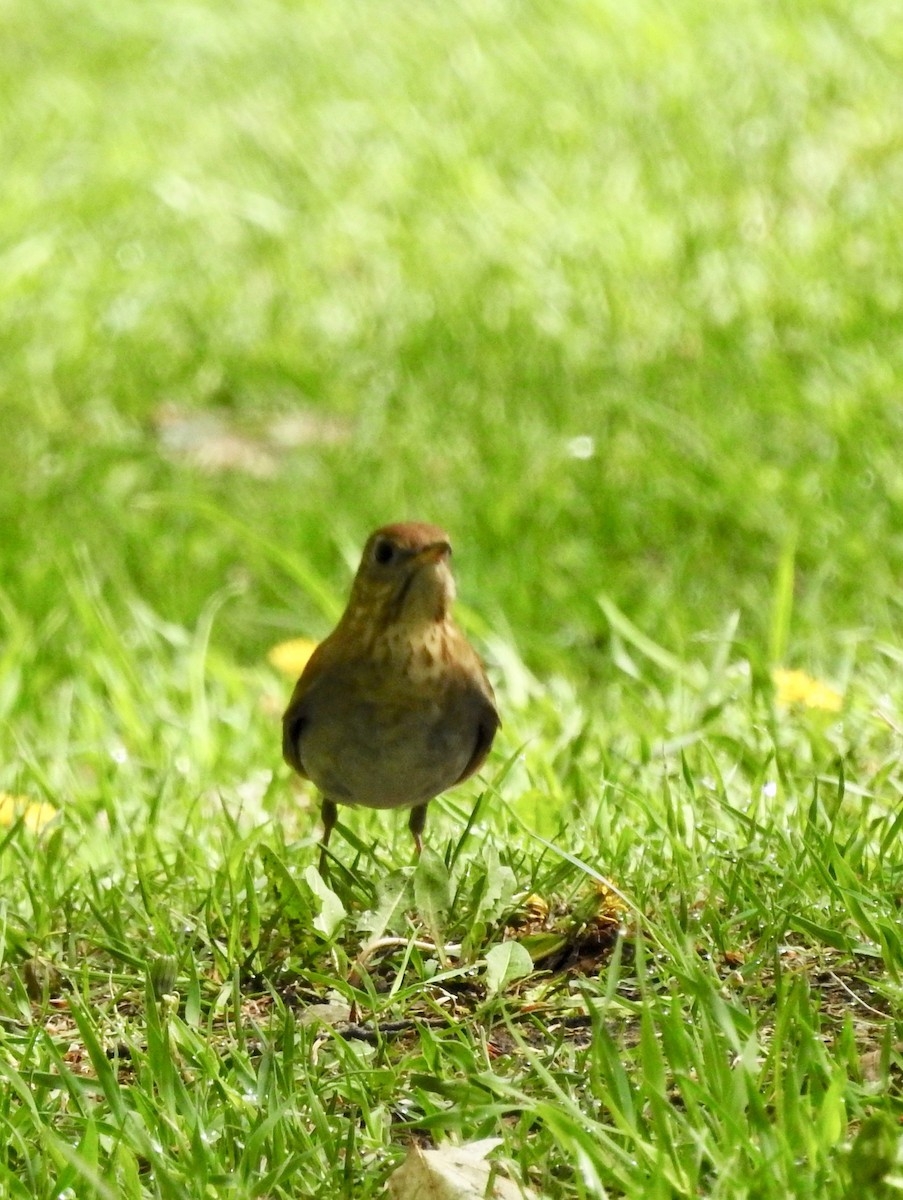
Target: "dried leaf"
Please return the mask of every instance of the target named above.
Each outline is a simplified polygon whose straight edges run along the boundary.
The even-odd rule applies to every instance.
[[[298,1025],[305,1026],[324,1024],[331,1027],[347,1023],[351,1016],[351,1008],[345,1001],[335,1001],[309,1005],[301,1011],[298,1020]]]
[[[258,478],[269,478],[276,472],[276,461],[266,447],[237,426],[228,414],[206,410],[184,410],[175,405],[170,404],[160,407],[155,416],[160,447],[169,457],[182,461],[202,471],[213,474],[232,470],[242,472]]]
[[[396,1200],[501,1200],[537,1200],[534,1192],[522,1189],[506,1178],[497,1174],[493,1178],[493,1165],[485,1157],[502,1142],[500,1138],[490,1138],[461,1145],[444,1144],[433,1149],[425,1149],[415,1145],[410,1146],[404,1163],[392,1173],[388,1181],[389,1194]]]

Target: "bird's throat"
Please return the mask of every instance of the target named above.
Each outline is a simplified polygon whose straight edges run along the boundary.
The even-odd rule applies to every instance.
[[[396,623],[388,629],[375,647],[377,656],[408,680],[415,687],[441,678],[447,673],[452,657],[457,630],[452,621],[447,618],[413,626],[403,623]]]

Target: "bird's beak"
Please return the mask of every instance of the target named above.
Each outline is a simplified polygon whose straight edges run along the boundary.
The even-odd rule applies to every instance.
[[[451,553],[451,548],[449,543],[445,541],[439,541],[430,544],[419,551],[415,554],[414,559],[418,564],[435,563],[448,558]]]

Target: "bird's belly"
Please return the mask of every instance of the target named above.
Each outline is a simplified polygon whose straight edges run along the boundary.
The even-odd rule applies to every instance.
[[[438,706],[428,705],[392,715],[367,704],[354,719],[338,723],[312,721],[301,735],[299,749],[306,773],[327,799],[339,803],[376,808],[410,807],[425,803],[453,785],[464,772],[473,751],[477,732],[475,721],[456,714],[440,713]]]

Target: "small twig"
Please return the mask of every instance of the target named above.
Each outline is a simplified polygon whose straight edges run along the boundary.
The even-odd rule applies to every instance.
[[[377,1043],[381,1038],[415,1030],[419,1027],[441,1028],[448,1024],[448,1019],[436,1017],[424,1017],[416,1019],[409,1018],[379,1023],[371,1026],[351,1022],[342,1028],[336,1027],[335,1032],[344,1039],[364,1041],[373,1044]],[[591,1027],[593,1018],[590,1014],[576,1014],[550,1020],[549,1029],[561,1028],[573,1030]],[[517,1015],[517,1021],[525,1021],[536,1013],[522,1012]]]
[[[351,1040],[359,1040],[374,1044],[378,1043],[381,1038],[411,1031],[421,1025],[426,1025],[432,1028],[439,1028],[447,1024],[447,1020],[439,1018],[423,1018],[418,1020],[406,1019],[380,1023],[374,1026],[367,1026],[356,1023],[349,1024],[343,1028],[337,1028],[336,1032],[343,1038]]]
[[[355,959],[353,968],[348,978],[348,983],[355,987],[359,982],[361,973],[375,954],[383,949],[404,948],[411,947],[422,951],[440,953],[439,949],[431,942],[421,939],[413,939],[398,937],[384,937],[374,939],[363,946]],[[455,955],[461,955],[462,945],[450,945],[445,947],[446,952]]]

